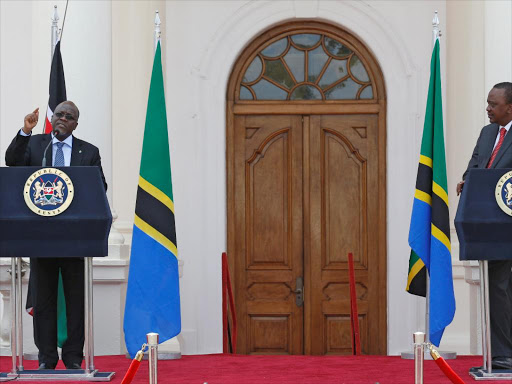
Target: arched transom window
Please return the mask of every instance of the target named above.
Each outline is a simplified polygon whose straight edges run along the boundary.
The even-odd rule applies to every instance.
[[[324,34],[310,33],[295,33],[281,38],[269,44],[259,51],[246,69],[240,85],[239,100],[352,100],[375,99],[372,80],[365,65],[354,51],[338,40]]]

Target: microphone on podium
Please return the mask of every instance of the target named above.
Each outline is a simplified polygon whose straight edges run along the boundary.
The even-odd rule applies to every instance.
[[[53,130],[51,134],[51,138],[50,141],[46,147],[43,154],[42,165],[42,167],[46,167],[46,154],[48,149],[53,142],[53,138],[56,138],[60,133],[59,131],[55,130]]]

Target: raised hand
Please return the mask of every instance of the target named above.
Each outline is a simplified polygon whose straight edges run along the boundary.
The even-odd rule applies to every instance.
[[[25,116],[24,121],[24,123],[23,132],[28,135],[37,124],[39,116],[39,108],[36,108],[33,112]]]

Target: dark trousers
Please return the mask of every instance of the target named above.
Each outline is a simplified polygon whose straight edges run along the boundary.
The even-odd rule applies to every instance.
[[[512,265],[512,261],[489,261],[489,287],[490,309],[491,335],[492,357],[512,357]]]
[[[66,366],[76,363],[81,364],[83,358],[84,336],[84,258],[31,258],[31,290],[34,312],[33,322],[34,328],[34,340],[39,352],[39,363],[45,363],[50,367],[54,367],[58,363],[57,342],[57,301],[59,268],[61,269],[66,307],[67,327],[67,339],[62,348],[62,360]]]

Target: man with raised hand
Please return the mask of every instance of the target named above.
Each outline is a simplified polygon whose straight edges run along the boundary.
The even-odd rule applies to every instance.
[[[34,311],[34,340],[38,349],[39,369],[54,369],[58,363],[57,342],[57,299],[59,268],[62,275],[66,306],[67,330],[68,337],[62,348],[62,359],[67,369],[80,369],[83,358],[84,336],[84,258],[31,258],[30,286]],[[53,129],[52,134],[40,134],[32,135],[32,131],[37,124],[39,117],[39,108],[25,116],[23,128],[19,131],[7,149],[5,158],[7,166],[41,166],[44,157],[48,166],[62,167],[69,166],[99,166],[101,175],[106,191],[107,187],[101,166],[101,159],[98,148],[91,144],[77,138],[73,134],[78,125],[79,111],[72,101],[64,101],[56,107],[51,121]],[[56,228],[56,237],[60,233]]]

